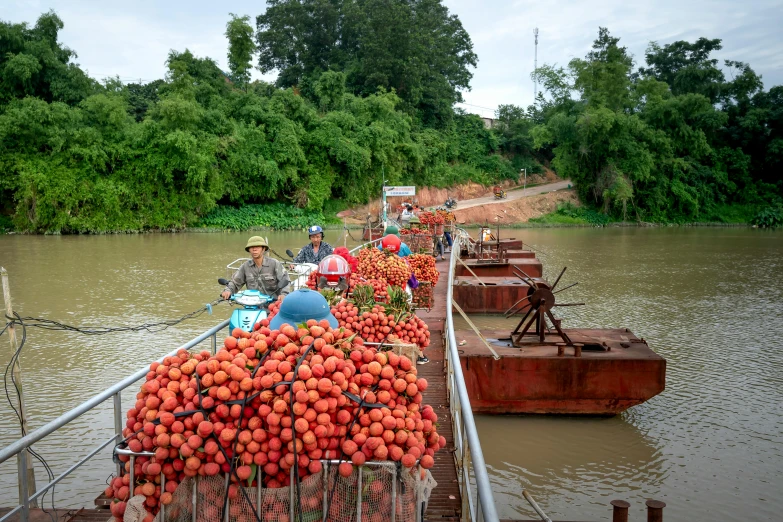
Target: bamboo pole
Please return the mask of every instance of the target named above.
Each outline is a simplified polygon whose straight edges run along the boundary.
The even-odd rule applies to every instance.
[[[22,436],[26,435],[28,431],[22,384],[21,366],[17,358],[13,367],[12,372],[19,399],[19,408],[22,426]],[[23,451],[28,451],[27,466],[27,480],[28,490],[25,494],[23,490],[22,480],[19,481],[19,493],[20,501],[26,494],[27,498],[33,495],[36,491],[35,473],[31,455],[27,449]],[[8,273],[4,267],[0,267],[0,275],[2,279],[2,285],[6,316],[12,316],[13,312],[10,289],[10,285],[8,279]],[[8,328],[9,337],[12,349],[12,357],[18,348],[15,328],[12,323]],[[32,507],[38,507],[37,499],[35,499],[28,504]]]

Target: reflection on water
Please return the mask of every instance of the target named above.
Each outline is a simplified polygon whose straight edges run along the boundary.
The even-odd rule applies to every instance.
[[[661,450],[637,428],[620,418],[571,419],[559,417],[502,417],[480,416],[478,421],[485,458],[490,465],[490,473],[502,517],[517,518],[533,516],[521,490],[527,488],[540,505],[549,507],[549,516],[570,516],[555,506],[594,503],[599,509],[573,509],[572,517],[590,510],[600,517],[602,498],[626,498],[637,495],[636,491],[641,486],[650,495],[661,486],[667,474]],[[488,440],[486,433],[518,434],[516,436],[498,436]]]
[[[667,520],[779,520],[783,505],[779,493],[783,480],[783,286],[783,233],[742,229],[671,229],[549,229],[503,232],[523,239],[541,251],[547,278],[554,279],[563,266],[569,266],[561,285],[579,281],[578,286],[557,296],[568,301],[585,301],[588,306],[558,309],[566,327],[628,327],[668,360],[666,392],[612,419],[478,416],[481,439],[502,518],[535,518],[520,492],[526,486],[552,518],[571,520],[610,520],[609,499],[622,498],[632,502],[631,520],[643,520],[645,498],[665,500]],[[71,324],[135,324],[181,316],[216,298],[225,265],[242,255],[247,234],[155,234],[131,236],[73,237],[32,237],[0,236],[0,264],[9,269],[16,308],[22,315],[52,318]],[[231,309],[219,306],[212,317],[206,315],[157,333],[92,336],[32,330],[22,360],[31,428],[36,428],[127,375],[229,315]],[[107,403],[36,446],[58,474],[112,432],[111,403]],[[89,506],[108,474],[107,460],[98,460],[80,469],[75,478],[57,486],[57,507]],[[15,461],[0,465],[0,506],[15,502]],[[0,447],[18,438],[18,428],[8,405],[0,402]],[[304,233],[268,234],[276,251],[302,246],[307,240]],[[7,339],[0,337],[0,371],[11,356]],[[498,318],[478,318],[480,326],[498,326]],[[130,391],[122,397],[126,409],[135,398]]]

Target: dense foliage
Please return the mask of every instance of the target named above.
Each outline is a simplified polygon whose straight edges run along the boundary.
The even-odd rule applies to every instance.
[[[303,90],[312,90],[321,74],[327,71],[345,71],[345,86],[349,92],[361,96],[373,94],[379,89],[394,90],[410,113],[428,124],[442,125],[452,119],[454,102],[462,100],[460,89],[468,89],[472,75],[470,68],[476,66],[477,58],[472,49],[471,39],[456,16],[451,15],[441,0],[268,0],[265,13],[257,17],[259,53],[259,68],[265,72],[279,71],[277,83],[280,87],[301,86]]]
[[[196,224],[198,226],[224,229],[245,230],[255,227],[266,227],[280,230],[297,229],[304,229],[315,223],[337,222],[335,218],[329,219],[320,211],[303,209],[280,203],[273,203],[269,204],[248,204],[238,208],[231,206],[219,206],[200,219]]]
[[[35,25],[0,23],[0,230],[64,233],[172,229],[203,225],[236,228],[262,224],[282,228],[301,227],[347,205],[365,202],[379,193],[382,182],[444,187],[471,180],[486,184],[517,177],[521,167],[534,174],[547,164],[573,181],[587,210],[562,207],[557,218],[599,224],[611,218],[651,221],[753,221],[763,226],[778,226],[783,190],[783,85],[764,91],[761,79],[746,63],[726,61],[722,69],[710,54],[721,49],[720,39],[649,46],[644,67],[637,68],[624,47],[603,28],[586,58],[572,60],[566,68],[545,65],[535,72],[543,91],[530,109],[501,104],[492,130],[479,117],[452,109],[468,85],[477,60],[468,34],[440,0],[271,0],[253,29],[250,17],[231,14],[224,31],[229,43],[228,71],[222,71],[212,59],[194,56],[189,50],[169,52],[167,77],[143,85],[93,81],[74,63],[75,53],[57,41],[62,22],[53,11],[42,15]],[[255,55],[262,71],[278,70],[276,85],[250,80]]]
[[[574,181],[582,200],[617,218],[653,221],[690,221],[722,219],[721,212],[729,205],[760,207],[779,205],[783,191],[783,85],[764,91],[761,79],[745,62],[725,61],[730,81],[709,54],[721,48],[720,40],[700,39],[693,43],[679,41],[662,47],[652,42],[646,54],[647,66],[634,71],[632,56],[602,27],[592,49],[584,59],[573,59],[566,69],[545,65],[535,73],[545,92],[528,114],[519,115],[515,121],[536,124],[530,131],[536,149],[551,159],[557,173]]]
[[[0,209],[23,232],[89,232],[180,228],[198,223],[237,227],[250,216],[286,229],[304,223],[299,207],[319,215],[326,201],[337,198],[348,204],[364,202],[379,193],[383,177],[390,182],[440,186],[471,180],[487,183],[515,175],[513,164],[499,154],[499,141],[477,116],[454,113],[450,107],[458,89],[466,87],[470,75],[464,70],[452,78],[446,69],[440,79],[452,86],[451,96],[443,99],[451,117],[435,126],[424,126],[415,107],[429,96],[441,96],[423,86],[434,78],[418,77],[408,85],[420,98],[384,82],[358,92],[346,82],[352,72],[328,71],[302,79],[307,88],[283,88],[249,80],[256,35],[247,17],[232,15],[226,26],[229,72],[221,71],[212,59],[196,57],[189,51],[169,53],[167,78],[143,85],[112,82],[101,85],[87,77],[73,61],[75,54],[58,42],[57,35],[63,24],[53,12],[43,15],[32,29],[26,24],[0,23],[0,167],[4,173],[0,183]],[[422,23],[455,29],[469,50],[469,38],[438,1],[422,2]],[[236,206],[279,201],[280,220],[259,219],[259,206],[237,212],[215,210],[218,205]]]

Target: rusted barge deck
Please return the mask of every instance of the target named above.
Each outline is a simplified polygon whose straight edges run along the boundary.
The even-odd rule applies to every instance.
[[[484,276],[479,279],[472,275],[455,276],[455,284],[453,292],[454,299],[466,313],[491,314],[502,314],[518,303],[518,310],[525,311],[529,306],[529,302],[523,300],[530,291],[530,286],[520,278],[512,276]]]
[[[469,259],[462,260],[462,263],[457,263],[455,271],[455,276],[462,276],[475,275],[481,278],[485,276],[494,277],[517,277],[517,270],[522,270],[527,276],[535,278],[542,276],[543,270],[542,263],[534,257],[530,258],[514,258],[508,259],[504,262],[490,262],[485,260]]]
[[[497,414],[566,414],[615,415],[634,405],[640,404],[663,391],[665,384],[666,361],[628,329],[564,329],[573,342],[585,347],[577,358],[574,348],[566,347],[562,355],[558,355],[558,347],[554,344],[561,339],[554,334],[546,336],[545,344],[531,343],[519,348],[511,345],[508,331],[481,331],[501,358],[497,360],[473,330],[456,332],[457,338],[467,343],[459,348],[463,354],[460,358],[473,412]]]

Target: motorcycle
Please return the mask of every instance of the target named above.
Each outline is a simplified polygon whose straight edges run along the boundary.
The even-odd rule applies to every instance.
[[[445,205],[446,209],[450,210],[457,207],[457,200],[451,197],[448,197],[446,201],[444,205]]]
[[[235,309],[232,314],[229,322],[230,332],[237,328],[249,332],[253,332],[253,326],[259,321],[268,317],[266,306],[273,301],[272,297],[257,290],[244,290],[234,294],[227,300],[234,304],[242,306],[242,309]],[[224,286],[228,285],[229,281],[223,278],[219,278],[218,283]]]
[[[308,263],[296,263],[290,262],[288,266],[291,285],[292,290],[296,290],[307,287],[305,286],[312,272],[317,270],[318,266],[316,264]],[[295,256],[292,250],[286,249],[286,254],[293,260]]]
[[[507,196],[507,194],[505,190],[499,189],[494,192],[495,199],[505,199]]]

